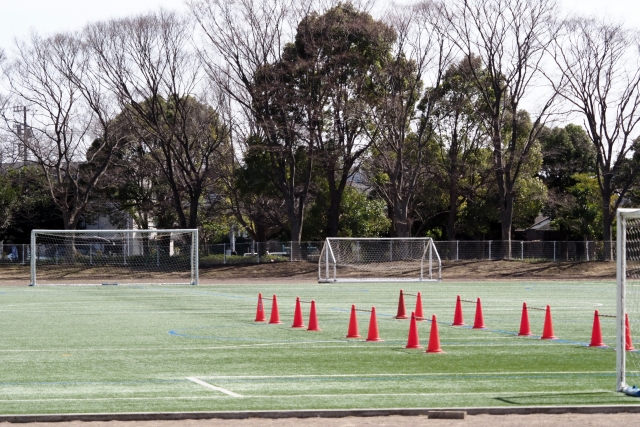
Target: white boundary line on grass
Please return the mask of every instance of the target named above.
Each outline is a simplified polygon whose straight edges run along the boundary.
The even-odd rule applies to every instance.
[[[613,375],[613,371],[502,371],[498,372],[475,372],[453,373],[448,372],[422,373],[374,373],[352,374],[325,374],[311,375],[313,374],[291,375],[254,376],[250,375],[223,375],[207,376],[203,375],[199,378],[210,379],[241,379],[300,378],[338,378],[379,377],[409,377],[414,376],[418,377],[423,376],[466,376],[470,375],[477,376],[500,376],[523,375],[559,375],[574,374],[578,375],[583,374],[609,374]]]
[[[206,382],[193,377],[187,377],[188,380],[205,387],[215,390],[236,398],[242,398],[243,396],[226,389],[219,387],[213,385]]]
[[[299,394],[301,393],[282,395],[284,394],[268,395],[253,395],[241,396],[247,398],[277,399],[290,398],[298,399],[301,397],[324,397],[328,398],[343,397],[407,397],[409,396],[416,397],[482,395],[486,395],[499,397],[536,395],[549,395],[564,394],[583,395],[597,393],[602,393],[618,395],[614,390],[596,389],[592,390],[572,391],[565,390],[555,391],[526,391],[482,392],[458,392],[448,393],[444,392],[422,393],[364,393],[334,394]],[[11,399],[0,399],[0,403],[35,402],[64,401],[125,401],[176,400],[212,400],[223,399],[226,397],[209,395],[211,396],[169,396],[147,397],[127,397],[85,398]]]
[[[230,349],[237,350],[243,348],[276,347],[306,346],[313,345],[313,349],[334,348],[371,348],[380,344],[372,343],[367,343],[363,340],[355,341],[349,341],[337,339],[329,341],[315,341],[260,343],[217,346],[197,347],[189,347],[185,348],[181,347],[137,348],[75,348],[53,349],[0,349],[0,354],[5,353],[29,353],[74,352],[78,353],[85,352],[121,352],[125,351],[136,352],[177,351],[182,352],[186,350],[193,351],[225,350]],[[476,341],[469,343],[463,343],[464,339],[458,339],[456,344],[446,344],[446,347],[501,347],[518,346],[525,342],[530,346],[547,346],[553,344],[553,341],[548,341],[537,338],[518,337],[513,335],[519,341],[509,343],[505,335],[505,343],[488,343],[478,342],[478,337],[469,338],[470,341]],[[405,350],[404,347],[405,340],[386,341],[387,344],[394,344],[393,346],[387,345],[386,348],[396,348],[402,343],[401,350]],[[323,346],[318,344],[327,344],[325,343],[335,344]],[[585,338],[585,347],[588,342],[587,338]],[[415,352],[412,350],[406,350],[409,352]],[[493,336],[494,339],[499,336]],[[611,336],[606,334],[605,337]],[[485,340],[489,341],[490,337]]]

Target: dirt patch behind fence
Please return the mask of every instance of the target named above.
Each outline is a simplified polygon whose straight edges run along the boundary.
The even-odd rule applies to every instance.
[[[577,280],[615,280],[616,272],[616,262],[536,262],[500,260],[490,261],[473,261],[443,262],[442,273],[442,280],[496,280],[500,279]],[[200,269],[199,273],[201,284],[292,281],[304,281],[315,282],[318,278],[318,266],[314,263],[301,261],[299,262],[280,262],[253,264],[222,265]],[[29,285],[29,265],[0,265],[0,285]],[[102,272],[98,269],[77,269],[67,268],[38,272],[39,277],[46,278],[66,277],[75,282],[81,283],[83,278],[99,278]],[[166,274],[144,272],[144,277],[151,281],[166,277]],[[129,271],[122,274],[123,283],[129,277],[134,278]],[[114,276],[113,268],[109,268],[109,277]],[[143,276],[135,275],[139,278]]]

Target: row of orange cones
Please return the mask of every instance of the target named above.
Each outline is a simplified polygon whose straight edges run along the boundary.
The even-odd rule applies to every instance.
[[[460,294],[457,298],[454,316],[453,326],[465,326],[464,322]],[[479,297],[476,302],[476,312],[473,329],[485,329],[482,310],[481,301]],[[401,288],[396,319],[405,319],[409,318],[406,313],[403,290]],[[417,321],[425,320],[422,305],[421,294],[419,291],[416,295],[416,308],[414,312]]]
[[[416,322],[424,319],[420,294],[418,291],[416,311],[411,313],[411,321],[407,348],[420,348]],[[602,336],[598,310],[595,310],[591,341],[589,346],[596,347],[605,347]],[[427,352],[434,353],[441,352],[436,316],[433,315],[429,344]],[[554,334],[550,306],[547,304],[543,333],[540,339],[557,339]],[[372,307],[367,341],[382,341],[379,336],[375,308]],[[524,302],[522,312],[519,336],[532,336],[526,302]],[[358,330],[355,305],[352,305],[351,316],[347,338],[360,338]],[[308,331],[320,331],[314,299],[311,303]],[[297,297],[292,328],[304,328],[300,299]],[[476,304],[476,313],[473,329],[485,329],[480,298],[478,298]],[[455,309],[453,326],[464,326],[461,302],[460,296],[458,294]],[[625,351],[634,351],[628,317],[625,313]],[[276,295],[274,294],[272,300],[272,307],[270,324],[281,324]],[[262,295],[260,292],[258,299],[258,303],[255,322],[266,322]],[[403,291],[400,290],[400,301],[397,319],[408,318],[401,312],[400,306],[404,312],[404,300]]]
[[[442,353],[443,351],[440,346],[439,336],[436,316],[433,314],[428,347],[426,353]],[[417,323],[417,318],[414,311],[412,313],[407,344],[405,348],[410,349],[418,349],[422,348],[419,342]],[[375,307],[372,307],[368,335],[366,341],[381,341],[378,330]],[[356,310],[355,305],[352,305],[351,314],[348,333],[346,338],[361,338],[358,329]]]
[[[431,332],[429,344],[427,352],[432,353],[437,353],[442,352],[440,345],[436,318],[433,314]],[[382,341],[379,334],[375,307],[372,307],[368,335],[366,341],[373,342],[377,342]],[[409,333],[408,343],[406,348],[422,348],[419,343],[416,321],[416,316],[412,312],[412,320]],[[358,327],[355,305],[352,305],[351,314],[348,333],[346,338],[361,338]],[[301,305],[301,300],[297,296],[292,328],[305,328],[303,320]],[[310,301],[311,306],[309,324],[307,330],[312,331],[320,331],[314,299]],[[276,294],[274,294],[272,300],[272,309],[269,324],[281,324]],[[255,322],[266,322],[266,317],[264,307],[262,294],[259,292]]]
[[[603,341],[598,310],[595,310],[591,341],[589,346],[594,347],[607,347]],[[550,305],[546,305],[545,321],[542,334],[541,339],[550,340],[557,339],[554,334]],[[527,305],[523,302],[520,330],[518,336],[533,336],[530,326]],[[452,326],[465,326],[464,321],[460,294],[457,298]],[[481,302],[480,298],[477,298],[474,324],[473,329],[485,329]],[[631,332],[627,313],[625,316],[625,350],[630,351],[635,350],[632,343]],[[402,290],[400,290],[397,319],[407,319],[404,301],[404,295]],[[416,296],[416,310],[412,315],[415,313],[416,320],[423,320],[421,295],[419,291]]]
[[[300,298],[297,296],[292,328],[303,328],[305,327],[303,319]],[[311,302],[309,325],[307,330],[312,331],[320,331],[314,299]],[[272,300],[272,309],[269,324],[281,324],[276,296],[274,293]],[[266,320],[262,294],[259,292],[255,322],[265,322]]]

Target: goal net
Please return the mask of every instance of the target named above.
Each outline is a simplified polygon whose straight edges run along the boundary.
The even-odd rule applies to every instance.
[[[378,281],[382,282],[399,281],[434,281],[441,280],[441,261],[432,238],[327,238],[319,257],[319,265],[318,270],[319,282],[329,282]]]
[[[55,285],[90,284],[198,284],[198,230],[33,230],[31,236],[30,260],[31,264],[31,286],[51,284]]]
[[[617,391],[624,391],[628,385],[640,385],[640,354],[636,351],[625,351],[627,346],[626,340],[627,332],[626,324],[628,319],[630,334],[640,332],[640,209],[618,209],[617,218],[617,311],[616,319],[617,329],[616,353],[617,357]]]

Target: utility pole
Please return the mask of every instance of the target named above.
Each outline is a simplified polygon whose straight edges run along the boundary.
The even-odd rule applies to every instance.
[[[27,138],[31,135],[28,135],[27,118],[27,110],[26,106],[23,106],[23,166],[26,166],[28,154],[27,147]]]
[[[27,138],[30,137],[27,122],[27,110],[26,106],[14,106],[14,113],[23,112],[23,119],[22,123],[17,122],[16,129],[17,127],[17,134],[23,146],[18,148],[18,158],[22,153],[23,166],[27,166],[26,165],[28,159]]]

